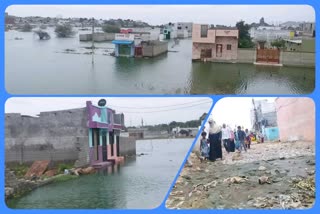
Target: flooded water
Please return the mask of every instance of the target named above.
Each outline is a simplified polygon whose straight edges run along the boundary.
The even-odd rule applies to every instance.
[[[40,41],[34,33],[26,33],[11,31],[5,33],[5,70],[6,88],[9,93],[26,94],[236,94],[306,94],[313,91],[315,84],[315,69],[306,68],[282,67],[278,68],[270,67],[259,67],[249,64],[192,63],[192,43],[190,39],[181,40],[179,46],[169,42],[169,53],[153,58],[117,58],[108,55],[113,49],[114,45],[109,42],[95,44],[98,48],[95,52],[93,65],[90,50],[91,42],[80,42],[78,34],[73,38],[55,38],[51,28],[51,39],[46,41]],[[23,38],[18,41],[14,38]]]
[[[74,180],[52,184],[36,189],[29,194],[16,201],[10,202],[10,207],[15,208],[88,208],[92,209],[101,208],[133,208],[155,208],[161,204],[189,149],[194,139],[172,139],[170,140],[149,140],[137,141],[137,154],[143,153],[147,155],[137,156],[135,160],[127,160],[124,165],[120,166],[114,168],[112,173],[102,172],[92,175],[82,176]]]

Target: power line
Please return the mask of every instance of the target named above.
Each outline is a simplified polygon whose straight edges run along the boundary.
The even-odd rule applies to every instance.
[[[197,106],[204,104],[207,104],[212,103],[211,101],[209,102],[205,102],[192,105],[188,106],[181,107],[177,108],[170,109],[160,110],[155,111],[139,112],[135,112],[125,111],[122,113],[135,113],[140,114],[151,113],[162,112],[171,111],[178,110],[182,109],[189,108]]]
[[[208,101],[208,99],[203,99],[201,100],[200,100],[184,103],[177,104],[164,106],[150,107],[134,107],[124,106],[110,105],[106,105],[108,106],[116,108],[121,108],[136,109],[151,109],[164,108],[183,105],[189,104],[196,103],[203,101]]]

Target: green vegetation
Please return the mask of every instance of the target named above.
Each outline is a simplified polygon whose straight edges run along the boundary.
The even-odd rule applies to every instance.
[[[236,26],[239,31],[239,40],[238,47],[241,48],[252,48],[254,47],[254,43],[253,43],[249,33],[250,25],[246,24],[245,23],[244,21],[240,21],[236,23]]]
[[[67,38],[73,36],[75,34],[75,30],[74,32],[73,29],[71,25],[67,24],[65,25],[57,25],[55,29],[55,34],[56,32],[57,37],[62,38]]]
[[[58,163],[57,170],[58,175],[59,174],[64,173],[65,168],[66,169],[70,169],[74,167],[74,165],[69,163],[70,164],[64,163],[60,163],[59,165]]]
[[[271,41],[271,46],[278,48],[284,48],[285,46],[285,41],[282,39],[278,39],[276,40],[272,42]]]
[[[119,27],[115,25],[106,24],[102,26],[102,30],[107,33],[120,33],[120,27]]]
[[[20,31],[25,32],[31,32],[32,28],[32,27],[29,23],[25,23],[21,28]]]
[[[27,172],[29,168],[28,165],[24,164],[19,164],[15,165],[9,168],[13,171],[14,171],[15,174],[17,178],[21,178],[24,177],[24,176]]]

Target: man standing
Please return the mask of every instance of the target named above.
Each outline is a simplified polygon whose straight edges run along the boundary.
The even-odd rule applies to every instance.
[[[240,145],[239,150],[241,150],[242,146],[246,152],[247,150],[245,144],[246,133],[242,130],[241,131],[241,126],[236,127],[238,128],[237,133],[238,139],[240,143]]]
[[[248,129],[245,129],[246,139],[246,146],[249,150],[250,149],[251,141],[250,134]]]
[[[226,151],[227,151],[228,154],[230,151],[229,144],[230,134],[229,130],[224,123],[223,126],[221,130],[222,137],[221,138]]]

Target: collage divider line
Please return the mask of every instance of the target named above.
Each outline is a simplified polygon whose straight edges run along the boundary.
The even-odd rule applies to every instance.
[[[201,125],[200,129],[195,138],[181,165],[166,195],[162,203],[156,209],[163,208],[167,210],[168,210],[165,206],[165,204],[178,178],[179,177],[182,170],[194,147],[195,146],[198,139],[201,133],[201,131],[207,122],[215,105],[216,102],[214,101],[212,97],[210,97],[212,100],[212,105],[208,112],[206,117],[202,124]]]

